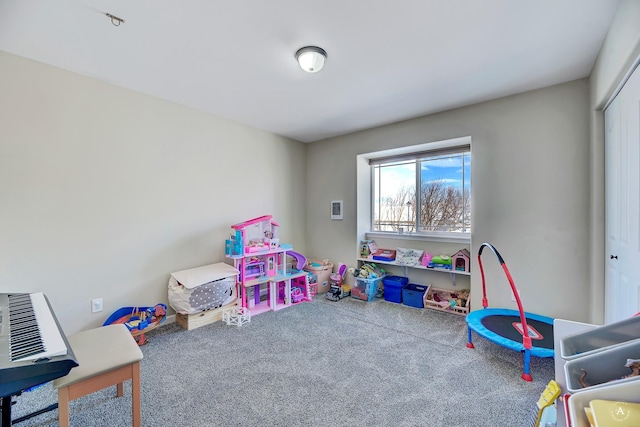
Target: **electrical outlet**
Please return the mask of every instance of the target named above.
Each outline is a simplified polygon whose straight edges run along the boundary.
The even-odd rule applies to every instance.
[[[512,291],[511,296],[511,300],[512,302],[516,302],[516,300],[515,296]],[[516,289],[516,291],[518,295],[519,296],[520,296],[520,292],[519,289]]]
[[[103,299],[101,298],[95,298],[97,299],[92,299],[91,303],[91,307],[92,313],[95,313],[103,311]]]

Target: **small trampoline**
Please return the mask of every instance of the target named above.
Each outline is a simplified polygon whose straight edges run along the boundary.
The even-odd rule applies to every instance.
[[[472,331],[486,339],[506,348],[524,353],[524,367],[522,378],[527,381],[533,381],[530,372],[530,356],[545,358],[554,357],[553,319],[548,317],[526,312],[523,310],[521,301],[510,273],[502,257],[496,249],[488,243],[484,243],[479,247],[478,260],[482,279],[483,295],[482,304],[484,309],[474,311],[468,314],[466,318],[468,329],[468,340],[467,347],[474,348],[472,340]],[[497,257],[507,277],[518,306],[518,310],[498,308],[488,308],[484,272],[481,257],[484,247],[488,247]]]

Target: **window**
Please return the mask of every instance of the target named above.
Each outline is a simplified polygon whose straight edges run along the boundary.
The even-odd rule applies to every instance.
[[[470,145],[463,145],[381,158],[373,158],[369,160],[372,170],[372,231],[425,234],[440,234],[444,233],[469,234],[471,230],[471,156]]]

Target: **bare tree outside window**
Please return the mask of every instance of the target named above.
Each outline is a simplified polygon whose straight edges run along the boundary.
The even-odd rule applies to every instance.
[[[376,230],[383,231],[398,231],[401,229],[408,232],[415,229],[414,222],[414,216],[410,217],[410,214],[407,203],[411,201],[415,200],[415,190],[412,188],[403,187],[398,189],[397,193],[391,197],[381,198],[379,208],[379,215],[376,216],[376,222],[380,228],[376,228]]]
[[[464,219],[465,195],[462,190],[446,184],[443,180],[438,180],[422,184],[421,190],[422,194],[421,214],[420,223],[424,231],[453,231],[464,228]]]
[[[407,232],[429,233],[436,232],[448,232],[469,233],[471,217],[470,194],[470,169],[471,159],[469,150],[457,153],[430,157],[423,157],[406,161],[382,163],[374,165],[374,231]]]

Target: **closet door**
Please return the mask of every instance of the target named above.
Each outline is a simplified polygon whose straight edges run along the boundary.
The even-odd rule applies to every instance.
[[[640,312],[640,70],[636,69],[615,99],[605,111],[605,183],[606,211],[605,216],[606,248],[605,287],[605,324],[621,320]]]

